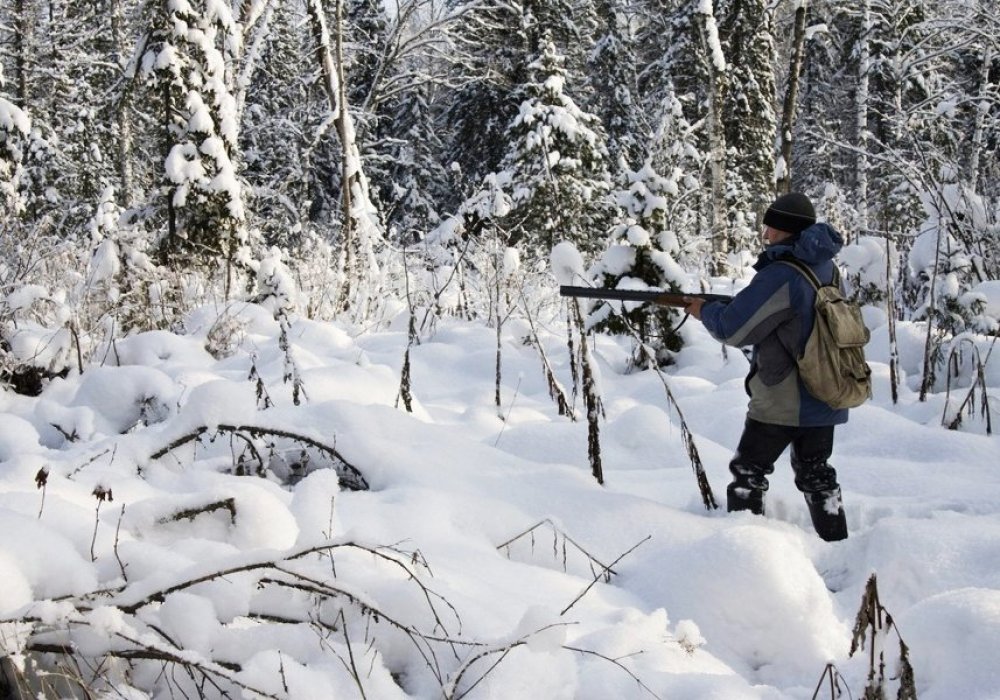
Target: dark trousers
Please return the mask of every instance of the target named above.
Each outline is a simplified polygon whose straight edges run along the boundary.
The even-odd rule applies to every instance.
[[[849,536],[836,471],[827,461],[832,454],[834,426],[806,427],[784,426],[764,423],[748,418],[735,455],[729,464],[733,479],[727,490],[727,507],[729,511],[748,510],[761,516],[764,512],[764,494],[769,486],[767,477],[774,472],[774,463],[787,447],[791,446],[791,464],[795,474],[795,484],[805,497],[815,530],[822,539],[829,541],[843,540]]]

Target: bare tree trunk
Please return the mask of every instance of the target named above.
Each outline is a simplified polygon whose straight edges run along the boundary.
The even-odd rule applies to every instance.
[[[934,317],[933,312],[936,307],[937,299],[937,284],[940,262],[944,223],[942,213],[942,205],[939,201],[936,207],[937,212],[937,232],[935,242],[935,253],[933,267],[929,283],[930,287],[927,302],[927,323],[923,359],[923,370],[919,395],[919,401],[924,403],[927,399],[927,395],[935,378],[934,357]]]
[[[724,94],[726,82],[726,64],[722,53],[715,19],[711,11],[711,5],[707,3],[707,12],[699,13],[697,20],[703,51],[703,59],[711,77],[709,81],[708,133],[711,182],[711,203],[712,274],[722,276],[729,273],[728,256],[730,248],[728,225],[728,209],[726,201],[726,170],[725,166],[726,142],[723,119]]]
[[[341,22],[342,2],[337,0],[336,13],[336,62],[330,43],[330,37],[326,22],[322,0],[308,0],[308,13],[317,47],[319,61],[323,76],[323,86],[329,101],[334,123],[341,141],[342,155],[342,177],[341,188],[344,223],[340,300],[341,308],[346,309],[351,305],[352,285],[363,286],[363,282],[367,277],[367,271],[361,269],[358,253],[370,254],[368,242],[363,245],[362,219],[374,210],[369,199],[367,181],[362,171],[360,154],[357,144],[354,125],[347,108],[345,83],[343,71],[343,34]]]
[[[969,183],[973,190],[977,189],[979,179],[980,161],[981,155],[984,145],[984,126],[986,114],[986,110],[979,107],[989,102],[991,90],[989,75],[993,54],[993,45],[987,44],[984,50],[983,62],[980,73],[979,96],[975,103],[974,116],[974,126],[971,142],[968,173]]]
[[[573,316],[573,321],[579,334],[580,342],[578,361],[581,375],[581,386],[586,410],[588,430],[588,456],[593,476],[600,485],[604,483],[599,424],[604,412],[596,375],[596,361],[591,352],[587,341],[583,315],[578,301],[574,300],[570,305],[570,312]]]
[[[340,118],[337,123],[338,133],[342,147],[341,191],[344,222],[343,237],[345,259],[342,296],[344,309],[348,309],[352,282],[357,272],[357,262],[355,252],[357,241],[357,227],[352,214],[352,203],[353,187],[349,147],[352,143],[349,131],[349,117],[347,107],[343,52],[343,0],[336,0],[335,21],[335,32],[338,93],[338,101],[342,108]]]
[[[855,109],[856,117],[857,143],[858,147],[856,168],[857,188],[858,233],[867,233],[869,229],[868,214],[868,177],[869,173],[868,148],[868,109],[869,97],[870,39],[872,28],[870,0],[862,0],[862,23],[859,41],[859,70]],[[846,242],[850,242],[851,234],[848,230]]]
[[[170,82],[164,82],[163,87],[164,110],[162,127],[164,138],[164,149],[163,157],[166,158],[170,151],[173,138],[171,131],[171,115],[173,108]],[[178,229],[177,222],[177,213],[174,203],[174,194],[177,186],[169,186],[166,199],[168,230],[167,248],[171,251],[177,244]]]
[[[790,66],[784,98],[780,129],[780,156],[782,165],[775,187],[777,195],[788,193],[791,189],[791,163],[795,115],[802,63],[803,63],[807,6],[807,0],[801,0],[795,12]]]
[[[988,106],[997,90],[997,84],[990,81],[990,69],[993,63],[994,52],[992,44],[987,44],[984,50],[983,64],[980,70],[980,80],[978,98],[975,103],[973,132],[971,140],[968,173],[968,182],[974,192],[978,192],[981,178],[982,153],[989,148],[986,143],[986,121],[989,110]],[[986,268],[984,276],[988,278],[995,278],[1000,271],[997,264],[1000,260],[994,243],[988,237],[982,236],[973,244]]]
[[[15,104],[22,109],[26,109],[30,102],[28,92],[28,68],[30,61],[28,54],[31,37],[33,33],[32,10],[28,8],[26,0],[15,0],[15,15],[14,48],[17,79],[15,99]]]
[[[496,324],[495,380],[495,394],[494,399],[498,418],[504,419],[502,408],[501,386],[502,380],[502,330],[505,318],[504,297],[502,289],[503,261],[500,247],[499,234],[494,237],[495,250],[494,255],[494,262],[495,284],[492,291],[496,294],[494,307]]]
[[[133,151],[133,135],[129,109],[131,94],[131,85],[123,91],[115,115],[118,131],[116,142],[116,154],[117,166],[120,183],[118,197],[122,207],[129,208],[132,204],[132,195],[134,184]],[[112,44],[114,48],[113,62],[122,69],[131,84],[135,76],[128,76],[129,69],[127,65],[129,52],[125,49],[126,41],[126,33],[124,15],[121,0],[114,0],[111,11]]]
[[[885,235],[886,255],[886,307],[889,341],[889,362],[891,395],[893,404],[898,404],[898,393],[899,377],[898,373],[899,361],[899,352],[896,331],[896,316],[895,293],[892,282],[892,248],[890,235],[887,231]]]

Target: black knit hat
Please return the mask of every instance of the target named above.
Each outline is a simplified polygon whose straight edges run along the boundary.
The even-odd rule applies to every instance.
[[[763,217],[763,224],[780,231],[797,234],[812,225],[816,220],[815,210],[809,199],[804,194],[792,192],[778,197],[768,208]]]

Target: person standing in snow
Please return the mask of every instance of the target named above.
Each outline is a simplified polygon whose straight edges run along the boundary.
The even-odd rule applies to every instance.
[[[765,247],[754,266],[756,273],[747,287],[728,302],[706,302],[689,296],[686,311],[701,321],[712,336],[725,344],[739,347],[752,346],[751,367],[745,384],[750,400],[743,433],[729,467],[733,478],[727,490],[727,510],[763,514],[769,475],[774,472],[774,463],[790,444],[796,486],[804,495],[816,532],[827,542],[846,539],[848,532],[836,471],[828,462],[833,450],[834,426],[847,422],[848,409],[835,409],[809,394],[799,377],[795,359],[801,354],[814,324],[815,291],[806,277],[791,265],[778,263],[781,258],[793,257],[809,266],[824,285],[832,283],[835,267],[833,259],[843,246],[842,235],[827,223],[816,223],[815,209],[807,197],[797,192],[779,196],[769,207],[763,217]]]

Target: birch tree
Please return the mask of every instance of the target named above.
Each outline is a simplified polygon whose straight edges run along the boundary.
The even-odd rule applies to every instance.
[[[779,195],[791,192],[792,172],[792,148],[796,111],[805,46],[805,35],[808,0],[799,0],[795,5],[792,35],[789,53],[789,66],[786,79],[781,115],[779,134],[779,154],[775,175],[775,192]]]
[[[868,188],[869,166],[868,159],[869,137],[868,117],[869,103],[869,85],[871,62],[869,43],[872,31],[871,4],[870,0],[862,0],[860,11],[860,30],[858,42],[858,57],[857,84],[854,107],[857,148],[857,161],[855,169],[857,206],[857,227],[860,233],[867,233],[869,229],[868,217],[869,205]]]
[[[341,19],[342,5],[337,1],[335,31],[336,44],[331,39],[322,0],[308,0],[308,13],[319,60],[324,89],[328,98],[330,118],[336,127],[341,146],[341,185],[342,221],[339,304],[345,309],[352,309],[362,316],[366,314],[376,292],[369,284],[377,270],[376,248],[383,238],[376,211],[370,199],[368,181],[363,171],[353,120],[347,106],[345,81],[343,71],[343,39]]]

